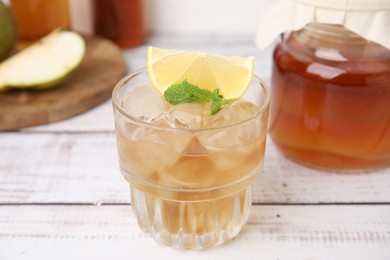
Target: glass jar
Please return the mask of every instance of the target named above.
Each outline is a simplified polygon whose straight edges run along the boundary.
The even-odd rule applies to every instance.
[[[67,30],[70,29],[70,21],[68,0],[11,0],[10,2],[10,6],[16,22],[18,37],[18,46],[22,48],[36,41],[56,29],[59,28]]]
[[[390,50],[378,44],[366,40],[341,26],[313,23],[306,26],[301,30],[282,35],[282,42],[276,46],[273,54],[272,91],[270,118],[270,135],[280,150],[288,157],[300,163],[317,168],[346,171],[368,170],[384,167],[390,165]]]
[[[108,38],[124,49],[140,45],[144,42],[145,38],[144,11],[144,0],[93,0],[94,32],[98,35]]]

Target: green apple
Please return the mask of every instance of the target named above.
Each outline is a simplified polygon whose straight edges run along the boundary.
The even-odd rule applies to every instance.
[[[57,30],[51,33],[32,45],[8,59],[0,63],[0,90],[11,88],[49,88],[57,85],[67,78],[70,73],[79,66],[85,54],[86,47],[83,38],[78,34],[74,32]]]

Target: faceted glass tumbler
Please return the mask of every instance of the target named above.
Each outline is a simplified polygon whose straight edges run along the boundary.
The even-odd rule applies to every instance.
[[[151,234],[157,242],[179,249],[202,250],[220,245],[232,239],[238,234],[250,215],[252,182],[261,174],[265,152],[270,94],[269,88],[255,75],[251,85],[242,99],[249,101],[257,107],[250,117],[228,125],[194,129],[175,128],[165,125],[158,125],[146,122],[126,111],[123,105],[125,97],[137,88],[151,85],[148,79],[147,73],[144,69],[127,76],[118,83],[113,92],[113,103],[119,161],[122,175],[130,185],[132,208],[137,218],[140,229]],[[228,117],[233,116],[240,117],[240,110],[246,107],[232,108],[232,115],[218,115]]]

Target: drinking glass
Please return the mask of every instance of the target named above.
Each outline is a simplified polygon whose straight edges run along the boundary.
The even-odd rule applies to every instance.
[[[242,110],[247,109],[248,103],[243,107],[231,106],[210,118],[211,122],[207,127],[194,129],[176,128],[164,123],[154,123],[144,117],[139,117],[139,113],[148,111],[153,115],[152,106],[164,100],[156,93],[150,93],[127,99],[137,89],[151,85],[146,70],[143,69],[125,77],[116,85],[112,96],[119,158],[121,173],[130,185],[132,208],[137,218],[140,229],[151,234],[157,242],[176,248],[200,250],[217,246],[230,240],[238,234],[249,217],[251,205],[251,185],[262,172],[266,141],[270,92],[268,87],[259,77],[255,76],[247,92],[241,99],[253,103],[256,110],[246,118],[241,119]],[[182,109],[174,107],[174,114],[180,114]],[[232,124],[222,121],[236,119]],[[144,104],[142,99],[149,99]],[[156,94],[156,100],[152,99]]]

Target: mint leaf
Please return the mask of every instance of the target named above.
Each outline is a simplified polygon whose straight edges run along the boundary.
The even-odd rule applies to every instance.
[[[197,86],[188,82],[189,81],[185,80],[183,82],[171,85],[172,86],[168,87],[164,93],[164,97],[166,101],[172,105],[187,103],[203,103],[212,102],[209,113],[210,115],[214,115],[220,111],[224,105],[228,104],[234,101],[236,99],[223,99],[223,96],[219,94],[219,89],[215,89],[212,93],[210,90],[200,88]]]
[[[222,108],[223,102],[223,96],[219,94],[219,89],[215,89],[213,92],[213,98],[209,113],[210,115],[214,115],[219,112]]]
[[[176,84],[171,85],[164,93],[164,97],[166,101],[173,105],[185,103],[205,103],[213,101],[213,94],[210,90],[202,89],[197,86],[190,83],[185,79],[183,82]]]
[[[224,105],[230,104],[231,103],[237,99],[223,99],[223,96],[219,94],[219,89],[215,89],[213,92],[213,100],[210,109],[209,113],[210,115],[214,115],[220,111]]]

